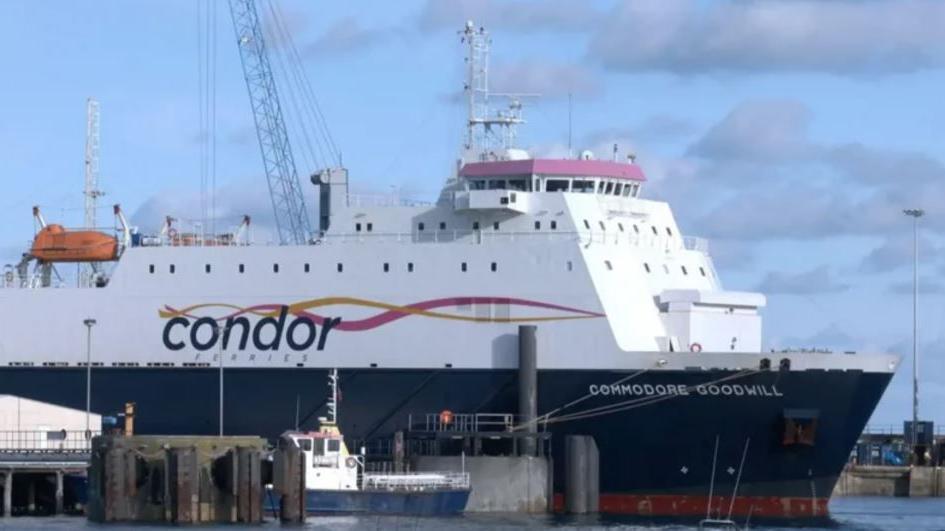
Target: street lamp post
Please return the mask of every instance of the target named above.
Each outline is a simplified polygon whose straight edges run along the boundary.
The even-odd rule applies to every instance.
[[[924,210],[920,209],[904,209],[904,214],[913,218],[913,351],[912,355],[913,367],[913,403],[911,437],[912,443],[912,459],[913,463],[917,462],[916,449],[917,445],[919,396],[918,395],[918,367],[917,344],[917,311],[918,289],[918,241],[917,237],[918,219],[924,215]]]
[[[92,327],[98,322],[92,318],[87,318],[83,320],[83,324],[87,327],[87,349],[86,372],[86,440],[91,438],[90,420],[91,400],[91,335]]]

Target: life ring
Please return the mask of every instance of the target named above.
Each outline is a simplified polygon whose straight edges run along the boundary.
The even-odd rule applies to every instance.
[[[170,228],[167,233],[169,238],[171,239],[175,239],[178,237],[178,233],[177,229],[173,228]]]
[[[351,456],[349,456],[348,458],[347,456],[345,463],[348,468],[355,468],[357,464],[357,462],[355,458]]]
[[[449,410],[443,410],[440,414],[440,421],[442,425],[448,425],[452,423],[453,417],[453,413]]]
[[[702,350],[702,346],[699,342],[695,342],[690,345],[690,351],[696,353],[700,353]]]

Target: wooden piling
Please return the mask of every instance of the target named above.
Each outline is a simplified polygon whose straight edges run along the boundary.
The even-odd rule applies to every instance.
[[[12,516],[12,500],[13,478],[13,474],[12,470],[8,470],[4,475],[4,487],[3,506],[4,516],[8,518]]]

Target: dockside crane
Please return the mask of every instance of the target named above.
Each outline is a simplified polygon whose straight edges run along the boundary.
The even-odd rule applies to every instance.
[[[234,25],[240,55],[271,199],[279,238],[281,244],[305,244],[312,235],[312,228],[301,189],[285,121],[268,55],[262,27],[254,0],[229,0],[229,6]]]

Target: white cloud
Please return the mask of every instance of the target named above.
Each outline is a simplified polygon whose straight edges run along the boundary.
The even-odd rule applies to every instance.
[[[693,0],[623,1],[592,39],[589,54],[610,68],[629,71],[668,71],[682,74],[735,71],[812,71],[848,75],[899,73],[942,67],[945,62],[945,41],[940,37],[945,14],[945,2],[933,0],[837,0],[828,2],[811,0],[762,0],[703,2]]]
[[[765,293],[774,293],[800,295],[822,294],[846,291],[850,285],[838,281],[830,270],[825,266],[820,266],[811,270],[798,273],[778,272],[768,272],[756,290]]]

